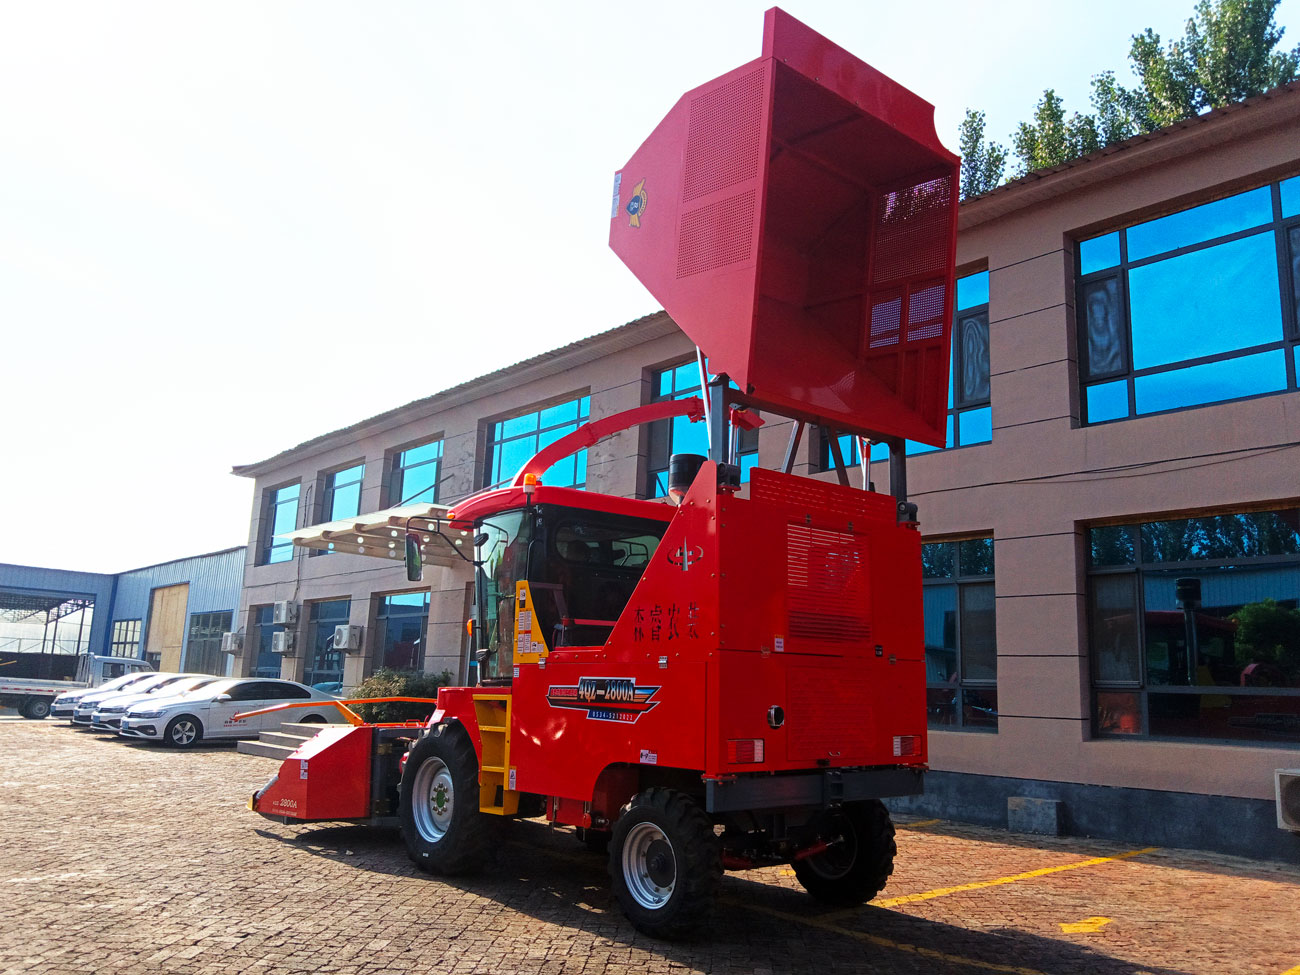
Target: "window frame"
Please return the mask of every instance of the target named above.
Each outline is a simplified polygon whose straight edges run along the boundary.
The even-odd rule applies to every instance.
[[[545,436],[570,426],[575,430],[590,421],[590,391],[565,395],[485,421],[485,430],[482,474],[479,480],[483,489],[500,488],[516,475],[517,469],[502,473],[501,479],[493,480],[493,468],[498,464],[502,446],[532,438],[533,444],[529,457],[541,450],[539,445]],[[577,403],[576,419],[556,423],[546,427],[541,427],[541,416],[545,411]],[[496,432],[504,433],[507,423],[531,416],[536,416],[536,425],[528,431],[510,436],[496,436]],[[585,490],[587,479],[587,463],[586,448],[571,455],[576,474],[578,465],[577,454],[582,453],[582,479],[575,479],[573,484],[557,485]],[[559,437],[572,431],[565,430]]]
[[[1089,725],[1093,739],[1111,741],[1157,741],[1275,748],[1300,747],[1300,743],[1281,740],[1152,734],[1150,728],[1150,698],[1151,694],[1235,697],[1277,697],[1300,698],[1300,687],[1248,687],[1214,684],[1153,684],[1148,677],[1147,599],[1144,582],[1146,573],[1199,575],[1214,569],[1239,569],[1300,568],[1300,553],[1156,561],[1145,558],[1142,530],[1144,525],[1191,520],[1200,517],[1222,517],[1298,510],[1285,508],[1229,511],[1200,515],[1151,517],[1118,525],[1093,524],[1083,526],[1086,564],[1085,611],[1088,629]],[[1132,578],[1136,679],[1098,678],[1099,649],[1095,642],[1093,615],[1094,578]],[[1129,528],[1132,532],[1132,560],[1123,564],[1093,564],[1091,531],[1110,527]],[[1099,695],[1107,693],[1135,694],[1138,699],[1138,729],[1132,732],[1102,730]]]
[[[407,444],[391,450],[386,464],[388,479],[386,491],[387,505],[393,507],[417,503],[437,504],[441,493],[442,470],[445,457],[445,435],[439,435]],[[423,467],[434,464],[434,472],[431,498],[417,502],[403,497],[407,471]],[[436,457],[407,465],[402,465],[402,457],[409,452],[436,444],[438,449]],[[422,494],[429,489],[425,488],[418,494]]]
[[[196,612],[189,614],[185,647],[185,663],[184,668],[185,672],[205,673],[215,677],[223,677],[225,669],[222,665],[221,648],[222,634],[232,631],[234,610]],[[221,674],[202,670],[196,664],[195,652],[210,656],[211,665],[220,668]],[[215,626],[215,636],[202,634],[203,630],[213,631]],[[197,661],[200,664],[208,661]]]
[[[420,622],[420,638],[412,668],[407,672],[424,673],[428,654],[429,625],[432,602],[430,589],[421,589],[376,594],[375,617],[377,633],[374,643],[374,669],[380,669],[388,666],[386,661],[389,623],[395,620],[418,618]],[[420,613],[392,613],[390,600],[404,596],[423,596]]]
[[[1079,415],[1081,426],[1095,426],[1297,391],[1297,363],[1300,358],[1300,323],[1297,311],[1296,283],[1291,264],[1290,231],[1300,227],[1300,212],[1283,217],[1281,185],[1288,176],[1210,196],[1139,220],[1124,223],[1104,231],[1076,237],[1073,246],[1075,346],[1078,363]],[[1271,232],[1277,267],[1281,325],[1280,335],[1274,340],[1135,369],[1130,274],[1134,271]],[[1285,384],[1281,390],[1266,390],[1219,400],[1138,412],[1137,383],[1144,378],[1281,350],[1284,362]],[[1128,234],[1133,228],[1266,187],[1270,190],[1270,221],[1130,260]],[[1112,279],[1117,281],[1117,311],[1122,332],[1122,367],[1102,375],[1085,375],[1090,363],[1088,322],[1084,292],[1090,285]],[[1096,420],[1090,418],[1088,398],[1089,389],[1122,381],[1126,398],[1125,414]],[[1117,234],[1118,264],[1083,273],[1083,245]]]
[[[667,462],[674,453],[673,436],[674,417],[654,421],[646,425],[646,473],[641,488],[641,499],[657,499],[667,497],[666,481],[668,470]],[[709,393],[699,385],[698,360],[692,357],[649,368],[650,404],[696,397],[705,399]],[[739,430],[736,439],[737,447],[736,462],[741,468],[741,483],[748,483],[749,472],[758,460],[759,429]],[[692,368],[695,381],[693,385],[677,387],[678,371],[687,366]],[[663,375],[672,373],[671,391],[667,393],[661,392]],[[660,440],[664,446],[664,466],[654,466]],[[659,491],[661,476],[665,490]]]
[[[927,730],[997,734],[999,712],[995,709],[991,726],[968,723],[966,716],[966,692],[993,692],[996,709],[998,682],[998,651],[996,635],[996,578],[995,541],[993,534],[978,534],[922,542],[923,546],[938,545],[952,545],[953,573],[948,576],[922,576],[922,589],[953,588],[955,613],[954,626],[955,658],[954,664],[955,682],[930,682],[928,662],[926,668]],[[977,586],[988,586],[993,593],[993,678],[969,678],[965,676],[963,640],[965,605],[963,594],[965,590]],[[988,541],[990,549],[990,571],[986,574],[963,572],[961,550],[963,542]],[[952,724],[931,723],[930,691],[952,691],[954,695],[953,705],[956,721]]]
[[[325,523],[336,520],[355,517],[361,513],[362,503],[362,493],[365,479],[366,465],[363,459],[323,471],[320,476],[320,516],[317,523]],[[357,485],[357,511],[340,514],[334,511],[337,493],[340,488],[346,488]],[[355,480],[350,480],[340,484],[337,479],[341,474],[345,474],[358,469],[360,473]]]
[[[142,619],[114,619],[110,631],[109,656],[138,659],[140,655],[142,628]],[[120,633],[123,627],[127,627],[132,635],[129,639],[121,638]],[[118,652],[129,647],[130,652]]]
[[[296,487],[298,492],[296,497],[291,500],[294,505],[294,530],[298,529],[301,516],[302,494],[302,480],[298,479],[265,488],[263,494],[261,539],[259,540],[257,565],[267,565],[280,564],[293,561],[293,545],[288,542],[276,542],[275,524],[279,507],[291,502],[277,500],[280,492]],[[272,558],[278,550],[289,553],[286,558]]]

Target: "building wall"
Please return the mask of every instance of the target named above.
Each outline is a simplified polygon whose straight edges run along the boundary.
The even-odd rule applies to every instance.
[[[92,597],[95,604],[91,619],[89,645],[96,652],[105,652],[99,649],[107,644],[114,579],[113,575],[0,563],[0,590],[9,589]]]

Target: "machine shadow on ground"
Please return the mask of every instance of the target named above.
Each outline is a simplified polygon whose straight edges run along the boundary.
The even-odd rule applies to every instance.
[[[286,835],[280,828],[255,830],[265,841],[287,844],[314,856],[381,874],[426,877],[430,902],[436,901],[440,885],[490,900],[504,908],[544,923],[587,932],[616,944],[646,950],[672,963],[711,970],[721,964],[738,969],[765,968],[777,975],[807,972],[809,958],[852,959],[854,971],[889,973],[1001,972],[1028,975],[1034,973],[1085,972],[1091,975],[1188,975],[1180,970],[1124,961],[1078,945],[1011,929],[978,931],[868,905],[853,913],[826,908],[798,890],[731,873],[724,878],[719,905],[710,932],[692,941],[676,943],[657,941],[637,932],[622,915],[609,890],[605,856],[585,851],[568,830],[552,829],[540,820],[510,822],[495,859],[480,875],[450,878],[424,876],[409,861],[397,831],[345,825],[321,825]]]

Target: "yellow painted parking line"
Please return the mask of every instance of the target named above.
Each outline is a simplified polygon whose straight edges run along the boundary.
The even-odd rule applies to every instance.
[[[1282,975],[1300,975],[1300,965],[1291,968],[1280,974]]]
[[[1112,919],[1104,916],[1092,916],[1077,922],[1061,923],[1059,925],[1063,933],[1095,933],[1108,924],[1112,923]]]
[[[1154,852],[1159,848],[1151,847],[1127,852],[1109,857],[1099,857],[1067,864],[1038,869],[987,881],[976,882],[937,889],[925,892],[871,901],[873,906],[885,908],[927,900],[958,893],[998,886],[1066,871],[1078,869],[1131,858]]]
[[[993,963],[894,940],[865,932],[842,927],[822,917],[797,915],[763,906],[745,903],[733,898],[727,898],[728,902],[746,909],[786,921],[806,925],[835,934],[856,939],[877,947],[896,951],[932,961],[965,966],[1002,975],[1046,975],[1039,970]]]
[[[931,826],[939,823],[943,820],[935,818],[907,823],[899,823],[898,826],[904,829],[918,828]]]

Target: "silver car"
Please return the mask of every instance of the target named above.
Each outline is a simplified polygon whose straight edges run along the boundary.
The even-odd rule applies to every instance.
[[[129,686],[121,686],[111,689],[100,688],[79,698],[76,702],[71,717],[72,724],[83,727],[89,727],[94,710],[106,699],[121,693],[138,693],[149,689],[164,681],[173,680],[180,675],[172,673],[146,673]]]
[[[131,685],[152,674],[151,670],[131,673],[114,678],[95,687],[85,687],[60,693],[52,700],[50,715],[57,718],[71,718],[76,705],[80,700],[90,694],[103,693],[114,693],[125,690]]]
[[[91,716],[91,730],[118,732],[121,719],[130,706],[144,702],[153,702],[182,696],[224,678],[208,675],[188,674],[177,675],[169,681],[161,682],[146,690],[138,692],[131,688],[102,700]]]
[[[330,703],[339,699],[334,696],[293,681],[255,678],[221,679],[182,697],[131,705],[121,719],[119,735],[129,738],[162,741],[176,748],[188,748],[205,739],[256,738],[261,730],[278,727],[283,721],[320,722],[343,722],[342,713]],[[236,721],[236,715],[281,704],[318,702],[320,707],[299,708]]]

